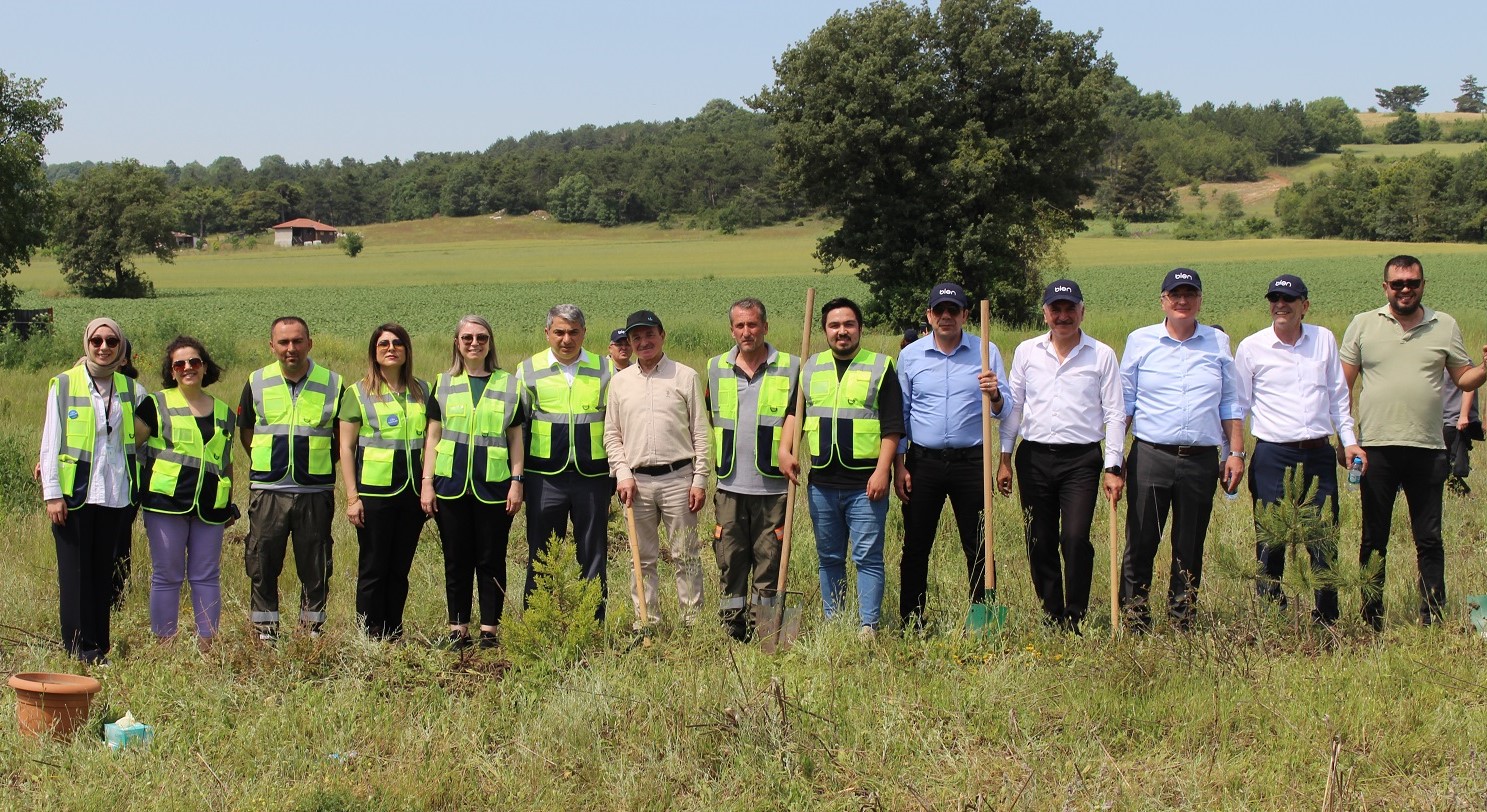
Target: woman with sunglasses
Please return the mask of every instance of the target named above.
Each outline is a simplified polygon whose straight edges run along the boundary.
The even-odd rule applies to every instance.
[[[414,376],[411,339],[403,326],[386,322],[373,330],[368,343],[368,368],[365,377],[343,391],[339,413],[340,469],[347,500],[346,515],[358,534],[359,554],[356,606],[369,639],[397,641],[403,635],[403,614],[409,590],[409,575],[425,516],[419,502],[417,479],[423,469],[422,458],[427,417],[428,385]]]
[[[137,438],[142,427],[135,412],[145,394],[141,385],[118,371],[124,360],[125,337],[117,322],[105,317],[91,320],[84,331],[84,355],[79,364],[50,380],[40,452],[43,494],[57,549],[61,638],[67,652],[85,663],[106,663],[110,644],[109,617],[113,591],[115,551],[128,542],[138,490]]]
[[[211,643],[221,624],[221,550],[224,531],[239,515],[232,501],[232,449],[236,418],[227,403],[204,390],[220,379],[222,371],[198,339],[180,335],[168,344],[161,369],[163,389],[142,403],[139,415],[149,432],[141,501],[153,568],[150,601],[151,631],[162,640],[172,640],[177,632],[181,588],[189,580],[197,638],[203,648]]]
[[[426,439],[421,502],[424,511],[437,520],[444,549],[450,644],[460,650],[471,646],[472,575],[479,589],[481,648],[495,647],[506,594],[506,555],[511,521],[523,502],[524,442],[515,376],[498,369],[491,325],[481,316],[467,315],[456,327],[451,368],[439,377],[429,408],[429,426]]]

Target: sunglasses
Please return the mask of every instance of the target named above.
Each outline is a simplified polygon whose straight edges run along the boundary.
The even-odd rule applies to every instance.
[[[89,345],[95,348],[106,346],[110,348],[115,348],[120,344],[120,340],[115,336],[101,336],[95,335],[88,339]]]
[[[958,316],[963,312],[963,308],[954,304],[946,304],[942,303],[932,308],[931,312],[937,316],[942,315]]]
[[[192,357],[185,359],[179,359],[173,360],[171,365],[173,370],[178,371],[182,371],[188,369],[196,370],[201,368],[204,363],[202,358],[198,357]]]
[[[1412,278],[1408,279],[1400,279],[1392,280],[1387,283],[1390,288],[1394,291],[1412,290],[1420,288],[1423,283],[1423,278]]]
[[[1300,297],[1286,294],[1273,292],[1267,294],[1265,298],[1271,303],[1283,302],[1290,303],[1297,301]]]
[[[397,348],[404,348],[405,342],[399,338],[391,338],[377,340],[376,347],[380,349]]]
[[[463,334],[458,336],[460,342],[467,344],[477,344],[482,345],[487,344],[490,340],[490,335],[486,334]]]

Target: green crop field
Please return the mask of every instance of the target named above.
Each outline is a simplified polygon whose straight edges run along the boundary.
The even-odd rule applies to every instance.
[[[20,809],[574,809],[1319,809],[1331,784],[1333,809],[1472,809],[1487,804],[1487,681],[1480,676],[1485,641],[1466,632],[1464,596],[1487,592],[1487,526],[1477,496],[1447,497],[1446,528],[1451,615],[1444,629],[1414,626],[1415,567],[1403,514],[1396,518],[1387,632],[1375,636],[1357,619],[1357,591],[1344,593],[1344,617],[1334,637],[1310,628],[1307,593],[1293,579],[1291,612],[1256,602],[1250,579],[1254,537],[1249,503],[1218,500],[1208,542],[1201,622],[1195,632],[1109,639],[1107,513],[1096,511],[1093,610],[1083,638],[1054,632],[1040,624],[1015,500],[998,499],[994,521],[1009,628],[991,640],[966,636],[964,565],[947,516],[931,566],[931,634],[903,637],[895,625],[902,519],[889,511],[884,633],[873,646],[857,642],[854,626],[822,619],[809,520],[799,511],[791,571],[806,613],[803,641],[782,656],[732,644],[711,622],[681,628],[663,565],[663,626],[651,648],[632,648],[624,533],[612,523],[610,620],[603,641],[573,667],[510,666],[503,650],[461,657],[431,645],[445,633],[441,550],[430,525],[414,562],[406,644],[385,647],[360,637],[353,614],[356,536],[339,518],[328,635],[261,648],[249,633],[241,525],[229,530],[223,563],[225,627],[219,645],[202,654],[186,639],[162,646],[148,632],[149,545],[136,529],[134,583],[114,625],[115,650],[93,722],[129,709],[158,730],[149,749],[110,754],[94,734],[66,744],[29,742],[0,724],[0,807]],[[589,313],[592,350],[632,310],[648,306],[665,320],[672,354],[693,366],[730,346],[723,310],[736,297],[758,295],[771,307],[773,342],[795,351],[805,291],[866,298],[866,288],[847,272],[814,273],[813,244],[828,226],[815,221],[734,235],[647,226],[607,230],[528,220],[474,218],[367,227],[368,249],[354,261],[332,249],[226,249],[189,254],[170,266],[144,265],[160,295],[144,301],[87,301],[64,295],[56,267],[43,261],[22,273],[23,306],[56,308],[57,334],[0,350],[0,492],[0,666],[7,672],[77,669],[44,639],[57,636],[55,556],[31,474],[46,379],[76,359],[86,319],[108,313],[135,339],[145,382],[158,388],[158,352],[178,331],[198,335],[230,368],[215,393],[234,400],[249,371],[268,362],[267,322],[287,312],[310,320],[317,360],[353,376],[365,370],[365,341],[374,324],[395,319],[411,328],[419,373],[429,377],[446,365],[454,322],[467,311],[492,318],[503,368],[539,348],[546,307],[572,301]],[[1298,273],[1312,286],[1312,320],[1340,332],[1354,313],[1381,305],[1382,261],[1397,252],[1421,256],[1429,280],[1426,301],[1460,318],[1470,348],[1487,341],[1487,246],[1253,240],[1207,243],[1088,235],[1066,245],[1064,261],[1088,298],[1087,332],[1120,349],[1129,330],[1159,320],[1157,285],[1166,269],[1185,264],[1205,278],[1204,321],[1220,321],[1235,339],[1268,324],[1262,287],[1276,273]],[[1357,579],[1357,497],[1343,499],[1341,574]],[[526,559],[521,517],[511,533],[510,583],[519,583]],[[994,324],[991,334],[1006,356],[1034,329]],[[895,332],[884,328],[866,338],[871,348],[896,352]],[[710,614],[717,599],[715,563],[704,552]],[[289,606],[299,588],[289,566],[280,587]]]

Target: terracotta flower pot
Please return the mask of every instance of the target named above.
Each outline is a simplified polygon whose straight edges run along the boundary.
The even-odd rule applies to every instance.
[[[101,684],[94,678],[69,674],[49,673],[19,673],[9,678],[8,683],[16,691],[18,727],[23,735],[35,738],[46,732],[58,740],[69,737],[77,727],[87,720],[92,695],[102,689]]]

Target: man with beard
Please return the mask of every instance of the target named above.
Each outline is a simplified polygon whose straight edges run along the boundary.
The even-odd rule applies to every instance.
[[[1487,369],[1475,366],[1465,350],[1460,328],[1451,316],[1421,305],[1425,283],[1422,265],[1417,258],[1402,254],[1385,262],[1383,287],[1387,305],[1355,316],[1345,333],[1339,352],[1349,389],[1362,382],[1357,398],[1358,432],[1366,462],[1361,491],[1362,533],[1359,562],[1366,567],[1377,557],[1377,568],[1364,588],[1362,617],[1377,630],[1382,630],[1384,611],[1383,594],[1386,552],[1396,493],[1402,487],[1407,501],[1417,553],[1421,623],[1440,622],[1445,601],[1444,556],[1441,527],[1443,491],[1448,465],[1441,427],[1443,368],[1462,391],[1475,391],[1487,378]]]

